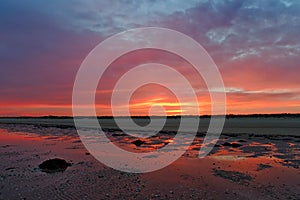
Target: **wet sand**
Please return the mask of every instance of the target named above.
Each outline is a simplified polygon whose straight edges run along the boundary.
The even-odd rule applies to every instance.
[[[0,124],[0,199],[255,199],[299,199],[300,193],[300,132],[295,127],[297,123],[289,122],[293,124],[293,134],[269,134],[276,131],[276,127],[266,127],[264,134],[253,132],[234,133],[224,132],[211,153],[201,160],[197,157],[203,138],[203,134],[198,134],[189,150],[179,159],[170,165],[158,171],[142,174],[131,174],[117,171],[103,165],[89,154],[79,139],[75,129],[71,126],[62,126],[53,121],[51,125],[39,122],[22,124],[11,123],[7,124]],[[173,137],[171,131],[161,133],[145,140],[143,144],[137,146],[132,143],[136,139],[112,128],[105,133],[113,142],[122,148],[135,152],[153,151],[163,145]],[[41,162],[52,158],[61,158],[73,164],[65,170],[67,171],[48,174],[42,171],[37,167]],[[272,122],[266,121],[267,126]]]

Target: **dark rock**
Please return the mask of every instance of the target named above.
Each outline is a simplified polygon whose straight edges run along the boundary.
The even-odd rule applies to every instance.
[[[39,167],[41,170],[42,171],[48,173],[62,172],[66,170],[67,168],[67,167],[71,166],[71,164],[62,159],[56,158],[52,159],[50,159],[45,161],[39,165]]]
[[[226,142],[222,144],[224,145],[222,146],[226,146],[236,148],[243,146],[242,145],[238,143],[233,143],[235,142],[232,143]]]
[[[145,142],[139,139],[137,140],[136,140],[130,143],[137,145],[135,146],[140,146],[145,143]]]

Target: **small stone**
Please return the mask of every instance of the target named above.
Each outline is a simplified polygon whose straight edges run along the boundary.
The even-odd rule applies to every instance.
[[[135,146],[140,146],[145,143],[145,142],[139,139],[137,140],[136,140],[130,143],[137,145]]]

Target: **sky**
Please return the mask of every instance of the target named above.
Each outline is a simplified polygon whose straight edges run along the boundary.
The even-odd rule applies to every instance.
[[[202,45],[210,55],[218,67],[224,82],[227,99],[227,114],[273,113],[300,113],[300,107],[300,0],[244,0],[192,0],[188,1],[176,0],[163,1],[151,0],[91,1],[67,0],[40,1],[30,0],[19,1],[15,0],[1,0],[0,5],[0,96],[0,116],[31,116],[54,115],[72,115],[72,89],[76,74],[83,60],[94,47],[107,38],[122,31],[134,28],[149,27],[162,27],[172,29],[186,34]],[[189,78],[197,94],[202,114],[210,114],[210,99],[201,77],[197,76],[185,61],[169,53],[152,50],[146,50],[126,55],[117,60],[109,67],[99,84],[96,96],[97,115],[111,115],[110,97],[115,83],[121,75],[134,66],[141,63],[157,61],[171,65]],[[133,115],[147,115],[151,105],[159,103],[165,107],[167,115],[188,114],[178,106],[178,99],[166,88],[156,85],[147,85],[138,89],[131,98],[130,111]],[[183,103],[191,106],[188,95]],[[176,85],[176,80],[170,79],[170,83]],[[124,105],[118,105],[120,109],[125,109]]]

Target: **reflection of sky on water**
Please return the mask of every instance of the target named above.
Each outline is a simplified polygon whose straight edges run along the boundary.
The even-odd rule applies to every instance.
[[[260,163],[264,163],[273,165],[277,163],[286,167],[290,167],[298,169],[300,164],[300,140],[298,137],[290,136],[255,136],[242,134],[231,137],[228,135],[222,135],[210,153],[208,157],[221,162],[238,162],[241,166],[251,163],[257,165]],[[0,125],[0,128],[17,134],[10,133],[9,137],[19,137],[24,139],[52,141],[68,141],[77,144],[81,143],[74,128],[69,128],[43,127],[31,125]],[[174,150],[183,150],[184,145],[188,143],[188,139],[185,143],[185,138],[182,138],[184,142],[179,144],[172,138],[176,135],[173,133],[160,133],[154,136],[147,138],[142,138],[142,144],[138,146],[132,143],[139,138],[129,136],[121,132],[116,131],[114,132],[107,132],[106,135],[114,144],[127,151],[136,152],[152,152],[171,143],[175,145],[176,149]],[[183,157],[188,158],[197,158],[198,154],[201,149],[203,140],[203,135],[199,134],[196,138]],[[94,138],[89,138],[90,142],[99,142],[99,140],[95,141]]]

